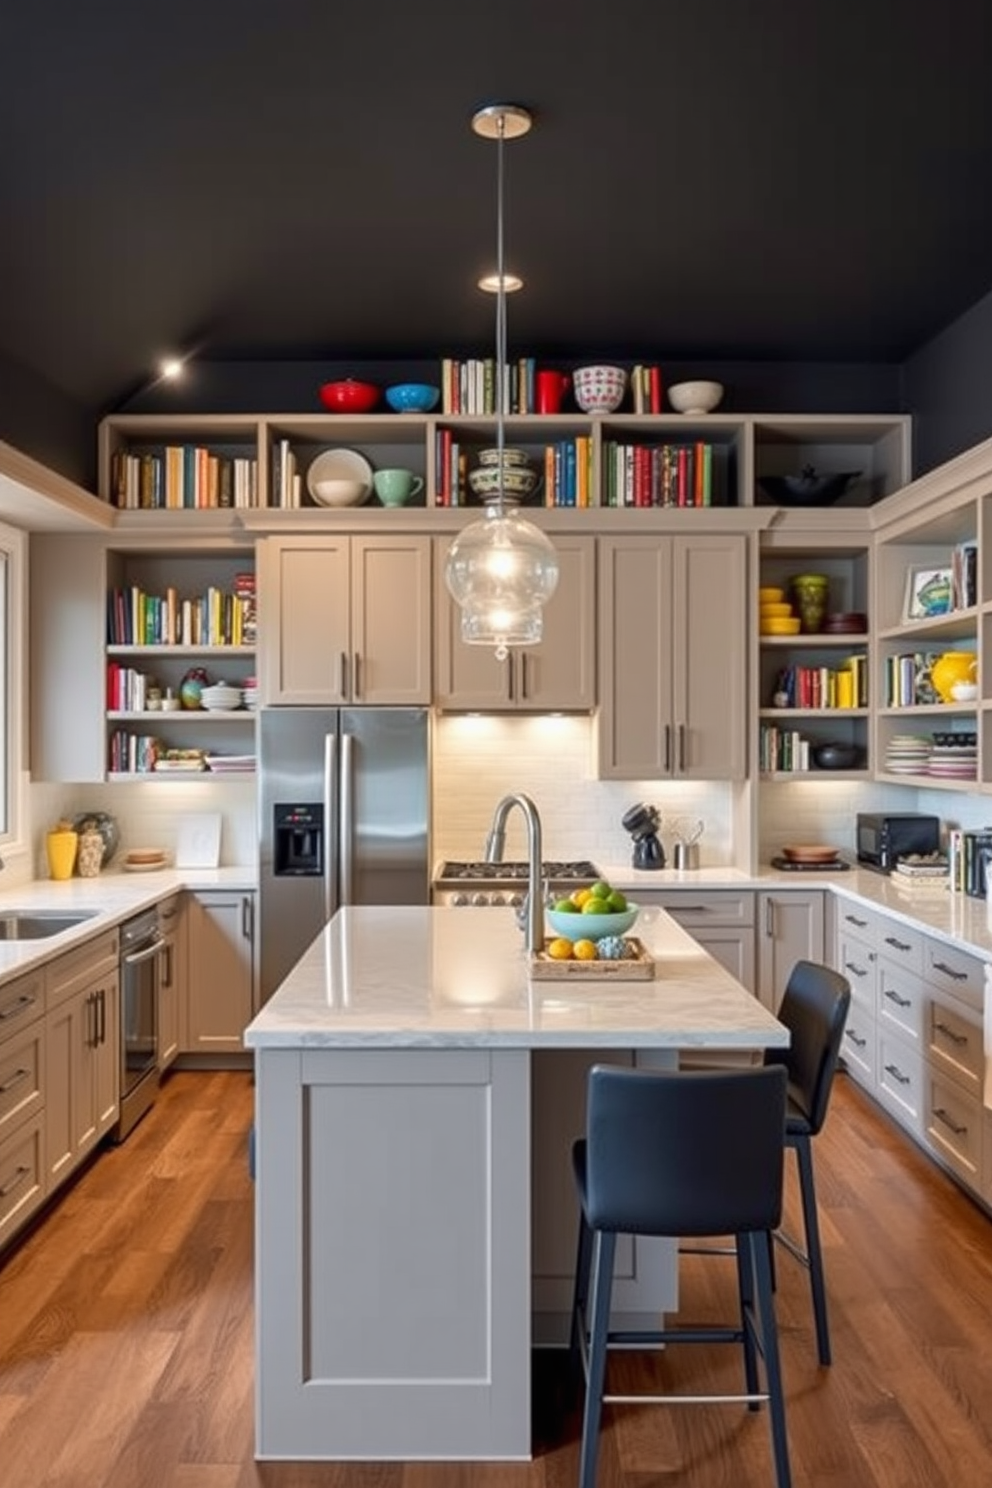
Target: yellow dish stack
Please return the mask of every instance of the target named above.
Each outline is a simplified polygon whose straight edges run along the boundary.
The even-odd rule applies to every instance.
[[[785,600],[785,590],[775,587],[761,587],[758,592],[759,602],[759,630],[762,635],[794,636],[800,632],[800,618],[793,615],[792,604]]]

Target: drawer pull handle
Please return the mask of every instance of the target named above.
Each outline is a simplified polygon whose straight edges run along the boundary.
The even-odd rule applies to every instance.
[[[900,997],[898,993],[888,988],[884,993],[885,998],[892,1001],[901,1008],[909,1008],[912,1004],[910,999]]]
[[[669,913],[710,913],[709,906],[698,904],[680,904],[667,906]]]
[[[950,1129],[954,1135],[960,1137],[966,1135],[968,1130],[967,1126],[956,1124],[949,1115],[943,1108],[934,1108],[933,1114],[935,1118],[940,1121]]]
[[[845,963],[845,969],[857,977],[866,977],[869,969],[860,967],[856,964],[849,961]]]
[[[13,1176],[7,1183],[0,1187],[0,1199],[4,1199],[10,1195],[19,1185],[24,1177],[30,1173],[30,1168],[26,1165],[21,1164],[15,1171]]]
[[[895,1065],[888,1064],[884,1066],[886,1072],[889,1074],[901,1084],[908,1085],[911,1083],[910,1078],[902,1073]]]
[[[911,943],[905,943],[892,936],[886,936],[884,942],[901,952],[909,952],[912,948]]]
[[[934,1029],[942,1034],[958,1047],[964,1046],[968,1044],[969,1040],[967,1035],[963,1035],[956,1032],[943,1022],[937,1021]]]
[[[949,976],[954,980],[959,981],[967,981],[967,972],[956,970],[943,962],[935,961],[932,968]]]
[[[859,928],[866,928],[868,923],[868,922],[852,914],[848,913],[845,916],[845,920]]]
[[[20,1083],[29,1077],[30,1071],[26,1068],[18,1068],[6,1082],[0,1085],[0,1095],[6,1095]]]
[[[863,1049],[867,1043],[866,1037],[859,1037],[853,1030],[849,1029],[845,1033],[846,1038],[853,1042],[859,1049]]]
[[[31,994],[22,994],[16,999],[0,1008],[0,1021],[5,1021],[21,1014],[34,1004],[37,999]]]

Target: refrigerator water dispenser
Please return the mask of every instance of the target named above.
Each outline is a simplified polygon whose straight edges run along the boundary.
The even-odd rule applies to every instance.
[[[324,807],[319,803],[289,805],[275,804],[273,809],[274,871],[275,876],[320,877],[324,870]]]

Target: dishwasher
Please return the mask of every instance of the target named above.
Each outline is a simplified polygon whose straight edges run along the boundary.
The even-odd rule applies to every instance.
[[[120,1081],[119,1118],[111,1137],[117,1143],[122,1142],[153,1103],[159,1086],[158,1040],[160,990],[164,947],[158,908],[153,907],[123,923],[120,934]]]

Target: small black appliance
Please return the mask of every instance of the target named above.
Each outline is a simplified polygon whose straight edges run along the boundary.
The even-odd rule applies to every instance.
[[[928,855],[940,850],[940,819],[935,816],[916,813],[858,813],[856,827],[858,864],[886,874],[891,872],[900,858],[913,854]]]
[[[666,865],[664,848],[656,833],[661,820],[657,809],[650,805],[641,803],[627,810],[622,819],[622,825],[634,839],[632,866],[637,869],[663,869]]]

